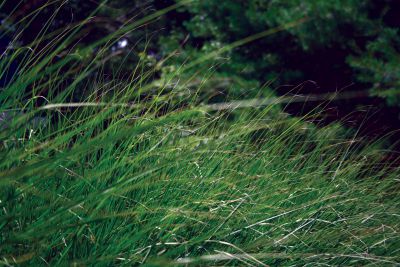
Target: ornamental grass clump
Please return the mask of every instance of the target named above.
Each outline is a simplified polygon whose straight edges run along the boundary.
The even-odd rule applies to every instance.
[[[112,46],[134,27],[129,26],[90,45],[80,46],[75,37],[83,23],[54,37],[43,47],[49,35],[44,35],[29,49],[23,47],[12,50],[2,56],[1,73],[5,73],[13,60],[18,60],[19,67],[16,73],[0,91],[0,115],[5,113],[0,132],[0,262],[6,266],[72,265],[76,266],[145,265],[153,266],[206,265],[266,266],[313,265],[396,265],[400,263],[400,186],[398,166],[384,160],[386,152],[382,148],[383,140],[370,142],[359,136],[357,131],[346,129],[339,124],[320,126],[308,122],[313,113],[301,118],[291,117],[281,111],[279,105],[270,104],[262,107],[249,107],[214,111],[199,100],[206,83],[191,90],[186,87],[193,77],[179,69],[157,80],[152,75],[152,70],[142,71],[141,64],[125,79],[105,79],[103,74]]]

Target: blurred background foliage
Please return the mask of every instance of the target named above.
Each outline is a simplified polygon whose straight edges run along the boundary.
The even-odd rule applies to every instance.
[[[223,45],[267,29],[284,25],[303,18],[308,20],[295,27],[248,44],[233,51],[230,63],[226,68],[230,72],[249,78],[253,78],[263,82],[274,80],[276,85],[301,83],[305,80],[315,80],[315,88],[308,89],[318,92],[340,89],[353,83],[355,88],[371,89],[374,94],[386,98],[390,105],[400,105],[398,97],[400,37],[399,31],[400,21],[396,18],[400,12],[400,2],[395,0],[377,1],[373,0],[301,1],[250,0],[246,1],[224,0],[226,1],[198,1],[186,7],[184,11],[189,12],[190,18],[183,22],[184,28],[194,39],[191,45],[200,48],[215,43]]]
[[[278,94],[286,94],[295,88],[297,93],[321,93],[340,90],[368,90],[372,96],[381,97],[386,106],[400,106],[399,88],[400,80],[400,39],[399,26],[400,2],[396,0],[345,0],[327,1],[323,0],[305,1],[250,0],[246,1],[229,0],[219,1],[203,0],[189,2],[132,31],[116,43],[110,51],[109,63],[104,71],[105,79],[124,79],[124,73],[130,73],[139,61],[146,62],[142,67],[155,70],[151,79],[161,77],[185,64],[202,58],[206,59],[189,73],[194,75],[203,68],[214,71],[217,78],[212,86],[207,86],[209,101],[218,101],[223,98],[248,98],[271,94],[271,88]],[[48,32],[60,30],[91,17],[80,32],[79,43],[90,43],[137,19],[184,1],[164,0],[149,0],[145,1],[117,0],[105,2],[91,0],[85,1],[76,0],[64,1],[32,0],[18,1],[6,0],[1,4],[1,42],[2,50],[9,44],[9,40],[15,40],[12,45],[29,45],[46,27]],[[286,25],[298,21],[297,26],[251,42],[207,59],[207,55],[236,41],[266,30]],[[164,58],[169,58],[168,64],[162,64]],[[40,9],[39,13],[33,12]]]

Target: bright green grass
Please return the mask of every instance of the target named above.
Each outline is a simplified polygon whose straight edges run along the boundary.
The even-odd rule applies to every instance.
[[[183,265],[316,266],[357,265],[392,266],[400,263],[400,170],[381,159],[385,156],[378,143],[367,144],[357,136],[357,132],[345,130],[338,125],[318,128],[302,119],[283,117],[278,107],[217,113],[209,112],[196,102],[202,88],[183,97],[179,87],[169,85],[176,77],[168,77],[162,87],[146,85],[146,72],[138,76],[139,67],[126,82],[101,82],[89,75],[100,71],[96,63],[101,59],[102,53],[94,60],[88,61],[71,54],[55,62],[58,44],[42,55],[28,54],[25,67],[18,79],[0,92],[1,113],[18,107],[20,113],[0,130],[0,260],[2,264],[34,266],[53,265],[100,266],[146,264],[150,266]],[[49,104],[69,103],[80,95],[78,103],[98,103],[92,107],[52,108],[45,109],[35,106],[35,95],[46,87]],[[137,100],[139,93],[148,92],[147,102]],[[39,115],[46,121],[38,126],[32,123]],[[78,66],[82,67],[80,72],[71,71]],[[130,106],[118,105],[132,102]]]

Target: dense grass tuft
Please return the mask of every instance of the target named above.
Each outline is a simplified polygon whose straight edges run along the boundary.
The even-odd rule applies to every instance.
[[[73,41],[73,31],[48,48],[39,55],[25,50],[12,51],[12,56],[2,57],[6,62],[19,57],[24,66],[9,84],[0,91],[0,112],[3,117],[0,133],[0,260],[3,265],[58,265],[95,266],[147,264],[151,266],[180,265],[236,265],[240,266],[291,265],[400,265],[400,169],[383,160],[384,154],[379,142],[369,144],[353,131],[347,130],[336,124],[320,128],[307,122],[305,118],[289,118],[275,106],[254,109],[214,112],[199,104],[202,87],[186,95],[186,87],[173,85],[179,72],[164,78],[161,87],[147,81],[148,74],[135,72],[123,82],[99,80],[101,64],[107,64],[107,48],[117,36],[112,36],[95,45],[104,46],[96,56],[90,59],[71,53],[60,57],[61,50]],[[6,71],[9,64],[2,63],[2,71]]]

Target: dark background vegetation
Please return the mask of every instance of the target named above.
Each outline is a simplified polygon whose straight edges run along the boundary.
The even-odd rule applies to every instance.
[[[349,126],[360,127],[365,134],[379,136],[398,129],[400,100],[400,39],[399,26],[400,2],[396,0],[275,1],[271,0],[260,0],[238,1],[234,0],[214,1],[203,0],[182,6],[126,35],[127,47],[122,47],[117,44],[109,51],[113,59],[104,72],[104,79],[116,79],[114,68],[118,66],[118,78],[124,78],[123,73],[131,71],[143,55],[147,57],[150,66],[174,52],[170,64],[179,65],[203,56],[230,43],[267,30],[301,20],[296,26],[236,48],[213,60],[218,77],[234,81],[234,85],[212,88],[207,101],[214,102],[263,96],[259,89],[272,90],[278,95],[297,94],[315,94],[340,91],[369,91],[369,97],[361,96],[324,105],[321,121],[326,122],[340,119]],[[16,47],[30,45],[46,26],[48,32],[64,29],[92,16],[79,37],[80,43],[90,43],[116,30],[124,24],[177,3],[173,0],[136,1],[120,0],[109,1],[103,5],[99,1],[89,0],[54,1],[40,0],[13,1],[7,0],[1,4],[1,52],[9,45]],[[315,108],[317,103],[306,103],[286,105],[286,110],[297,115],[302,115]],[[2,77],[1,84],[6,83],[11,77]],[[156,70],[153,76],[157,76],[164,70]],[[10,42],[18,35],[18,41]],[[16,62],[11,69],[17,70]],[[31,13],[40,8],[40,13]]]

